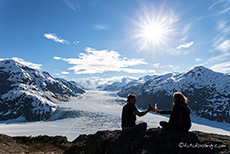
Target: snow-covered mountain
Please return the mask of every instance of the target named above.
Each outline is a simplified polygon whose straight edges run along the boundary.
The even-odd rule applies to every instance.
[[[27,120],[32,121],[40,120],[49,119],[53,113],[57,108],[56,102],[63,101],[67,101],[74,97],[76,97],[80,94],[84,93],[84,90],[67,81],[63,79],[55,79],[46,72],[42,72],[28,67],[13,60],[5,60],[0,62],[0,120],[14,119],[21,117]]]
[[[106,84],[102,86],[96,87],[99,89],[106,91],[117,91],[122,90],[120,89],[128,83],[133,82],[131,81],[136,81],[136,80],[135,78],[127,77],[122,77],[117,81],[115,81],[111,83]]]
[[[135,82],[131,82],[122,88],[118,93],[119,96],[127,97],[127,95],[131,93],[136,94],[138,99],[137,106],[141,107],[146,108],[149,103],[155,105],[153,104],[157,103],[159,109],[170,109],[172,106],[172,97],[173,93],[179,91],[188,97],[188,103],[192,110],[194,115],[200,116],[211,120],[222,121],[230,122],[230,75],[228,74],[218,73],[206,68],[202,66],[197,66],[184,73],[171,73],[163,75],[156,75],[151,77],[144,81],[142,80],[138,80]]]
[[[137,79],[133,77],[121,76],[117,76],[119,77],[105,78],[90,78],[78,79],[74,81],[70,81],[73,83],[81,87],[86,90],[98,90],[113,91],[117,91],[121,89],[122,87],[123,86],[132,81],[134,81]]]

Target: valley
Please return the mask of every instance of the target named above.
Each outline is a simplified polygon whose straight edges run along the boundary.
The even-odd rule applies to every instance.
[[[67,102],[60,102],[56,104],[60,107],[60,110],[56,112],[50,120],[33,122],[24,122],[19,120],[21,119],[2,121],[0,122],[0,126],[1,134],[4,134],[12,136],[26,136],[49,135],[54,136],[56,135],[67,136],[68,140],[72,141],[81,134],[92,134],[100,130],[120,130],[121,119],[121,115],[122,107],[126,99],[121,97],[117,96],[116,92],[98,91],[90,91],[90,90],[75,99]],[[205,132],[228,135],[230,136],[230,124],[222,122],[211,121],[203,118],[197,117],[192,117],[193,124],[191,130],[197,130]],[[137,122],[146,121],[148,124],[148,128],[154,128],[159,127],[159,122],[163,120],[167,121],[169,117],[153,114],[155,113],[149,113],[143,117],[137,117]]]

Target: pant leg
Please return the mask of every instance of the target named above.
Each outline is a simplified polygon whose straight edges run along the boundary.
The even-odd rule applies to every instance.
[[[175,126],[171,123],[169,123],[165,121],[160,121],[160,124],[162,127],[163,128],[166,130],[176,130]]]

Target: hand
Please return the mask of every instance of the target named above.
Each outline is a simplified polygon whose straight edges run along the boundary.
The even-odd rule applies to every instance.
[[[160,111],[156,109],[154,109],[155,114],[156,113],[160,113]]]
[[[154,111],[154,109],[149,103],[149,107],[148,110],[150,111]]]

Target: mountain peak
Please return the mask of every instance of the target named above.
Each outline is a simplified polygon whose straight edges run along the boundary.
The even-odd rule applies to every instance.
[[[2,67],[8,65],[12,66],[16,65],[17,62],[11,59],[6,59],[8,60],[1,60],[0,63],[0,67]]]
[[[34,69],[27,66],[12,59],[8,59],[0,61],[0,68],[2,71],[9,72],[21,72],[21,69],[28,70],[34,70]]]
[[[208,74],[209,75],[217,73],[218,72],[214,72],[214,71],[210,69],[200,65],[201,66],[196,66],[192,68],[185,72],[185,74],[199,74],[197,75],[202,74],[206,74],[207,75]]]
[[[201,65],[197,65],[199,66],[192,67],[189,71],[188,69],[188,73],[190,71],[196,72],[198,71],[201,72],[206,71],[210,71],[214,72],[212,70],[205,67]]]

